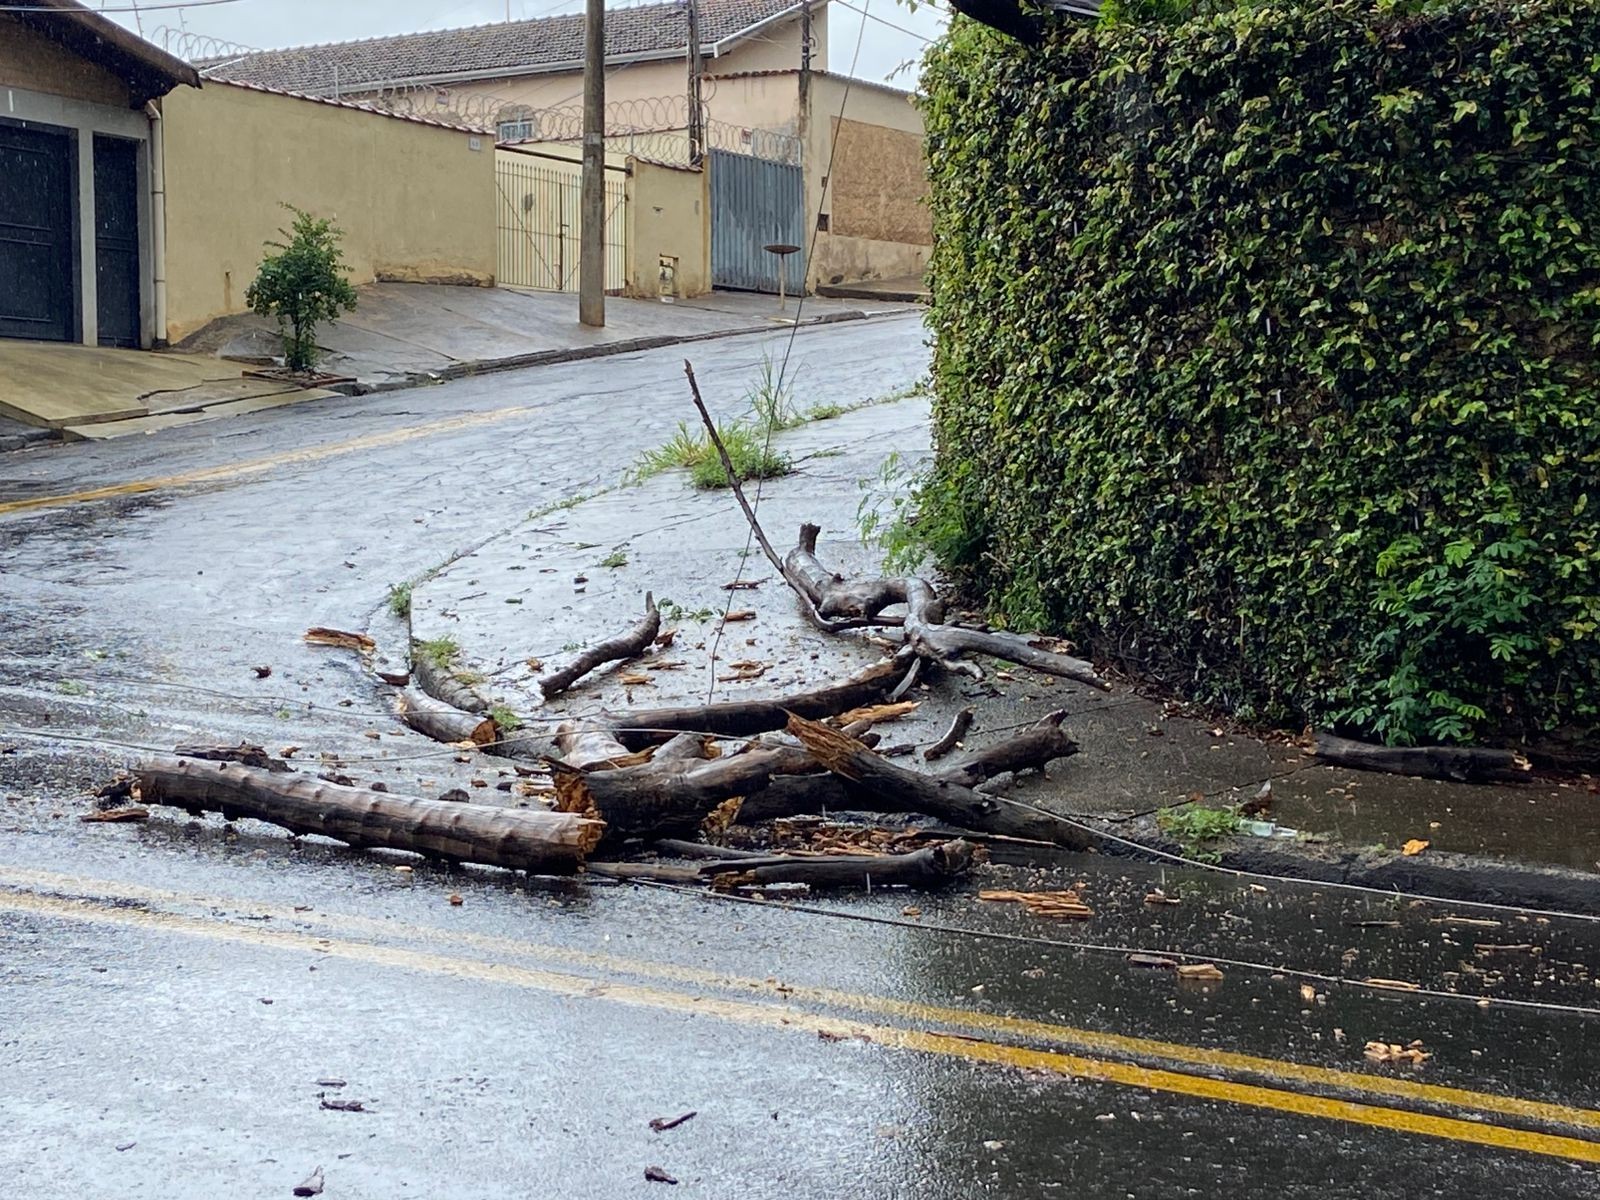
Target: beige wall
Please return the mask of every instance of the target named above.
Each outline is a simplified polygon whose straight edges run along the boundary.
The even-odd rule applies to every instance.
[[[629,265],[627,294],[642,298],[657,298],[660,294],[659,269],[662,255],[677,258],[676,294],[685,300],[711,291],[710,252],[709,174],[704,171],[660,166],[634,159],[629,162]]]
[[[167,199],[167,337],[176,342],[217,317],[245,310],[245,293],[269,241],[289,219],[280,201],[335,220],[343,231],[345,260],[357,285],[379,279],[491,285],[497,260],[493,140],[480,137],[475,151],[467,133],[316,102],[209,82],[200,90],[179,89],[163,100]]]
[[[127,109],[131,103],[129,87],[112,72],[73,53],[58,43],[13,18],[0,16],[0,87],[8,86]]]
[[[812,79],[811,114],[806,141],[806,189],[808,214],[827,213],[830,229],[819,234],[807,285],[919,275],[925,268],[932,230],[924,203],[928,188],[923,161],[923,128],[921,116],[904,93],[858,80],[848,86],[842,78],[821,75]],[[839,144],[833,156],[833,177],[824,196],[823,184],[832,148],[832,132],[841,117]]]

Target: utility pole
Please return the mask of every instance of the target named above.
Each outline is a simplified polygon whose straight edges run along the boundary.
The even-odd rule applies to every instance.
[[[602,327],[605,323],[605,143],[604,0],[587,0],[584,78],[584,102],[579,291],[579,320],[584,325]]]
[[[698,0],[686,0],[688,31],[688,106],[687,125],[689,144],[689,166],[699,167],[704,160],[705,137],[702,101],[702,77],[703,71]]]

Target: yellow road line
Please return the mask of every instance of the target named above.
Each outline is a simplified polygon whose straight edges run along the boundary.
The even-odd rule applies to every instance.
[[[427,436],[496,423],[541,409],[543,405],[524,405],[469,413],[400,429],[219,466],[51,496],[36,497],[0,503],[0,515],[86,503],[259,474],[277,467],[314,462],[346,454],[396,445]]]
[[[881,1025],[807,1012],[786,1004],[754,1003],[507,964],[465,959],[367,943],[318,938],[294,931],[253,929],[178,914],[113,908],[89,901],[73,901],[15,892],[0,896],[0,908],[89,923],[149,929],[271,949],[320,953],[372,965],[526,988],[573,999],[596,999],[654,1011],[703,1016],[770,1030],[860,1038],[882,1046],[974,1062],[1046,1071],[1071,1077],[1489,1147],[1600,1164],[1600,1143],[1318,1096],[1051,1051],[1031,1049],[939,1033]]]
[[[0,886],[27,886],[159,903],[178,903],[229,908],[343,931],[387,938],[402,938],[546,960],[597,971],[777,998],[1078,1050],[1263,1077],[1269,1081],[1351,1092],[1379,1099],[1407,1101],[1555,1125],[1600,1130],[1600,1111],[1441,1085],[1289,1061],[880,996],[720,974],[693,967],[457,930],[344,914],[296,911],[291,907],[232,897],[179,892],[29,869],[0,867]]]

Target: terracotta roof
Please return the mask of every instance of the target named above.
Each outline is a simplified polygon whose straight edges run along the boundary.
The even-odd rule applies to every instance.
[[[108,67],[130,83],[136,108],[179,85],[200,86],[200,78],[193,67],[116,24],[78,0],[27,0],[27,4],[17,4],[10,17],[42,32],[80,56]],[[10,4],[0,3],[0,14],[14,7]]]
[[[260,52],[236,58],[204,60],[200,64],[207,77],[313,92],[406,82],[444,82],[452,79],[504,77],[569,69],[582,63],[584,16],[577,13],[535,19]],[[683,54],[687,45],[686,13],[681,0],[609,9],[606,18],[606,54],[608,59],[665,58]],[[701,33],[705,51],[749,35],[755,28],[801,8],[800,0],[701,0]]]

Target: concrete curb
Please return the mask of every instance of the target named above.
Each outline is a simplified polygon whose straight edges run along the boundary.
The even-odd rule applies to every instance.
[[[765,324],[682,335],[656,335],[622,340],[595,346],[567,348],[457,363],[439,370],[410,375],[400,380],[340,385],[331,389],[349,395],[367,395],[401,390],[485,374],[531,367],[567,363],[714,340],[780,331],[786,327]],[[892,311],[877,313],[854,310],[847,312],[826,314],[796,322],[799,328],[901,316],[903,312]]]
[[[1529,864],[1512,860],[1430,850],[1410,857],[1371,848],[1236,837],[1222,853],[1220,868],[1272,876],[1303,879],[1321,883],[1353,885],[1387,892],[1406,893],[1527,908],[1600,915],[1600,874],[1560,867]],[[1109,829],[1095,822],[1096,827],[1167,853],[1181,854],[1181,848],[1163,835],[1150,817]],[[1108,853],[1140,858],[1136,850],[1112,845]]]
[[[17,433],[4,435],[0,435],[0,453],[23,450],[35,446],[64,441],[61,430],[52,428],[29,428]]]

